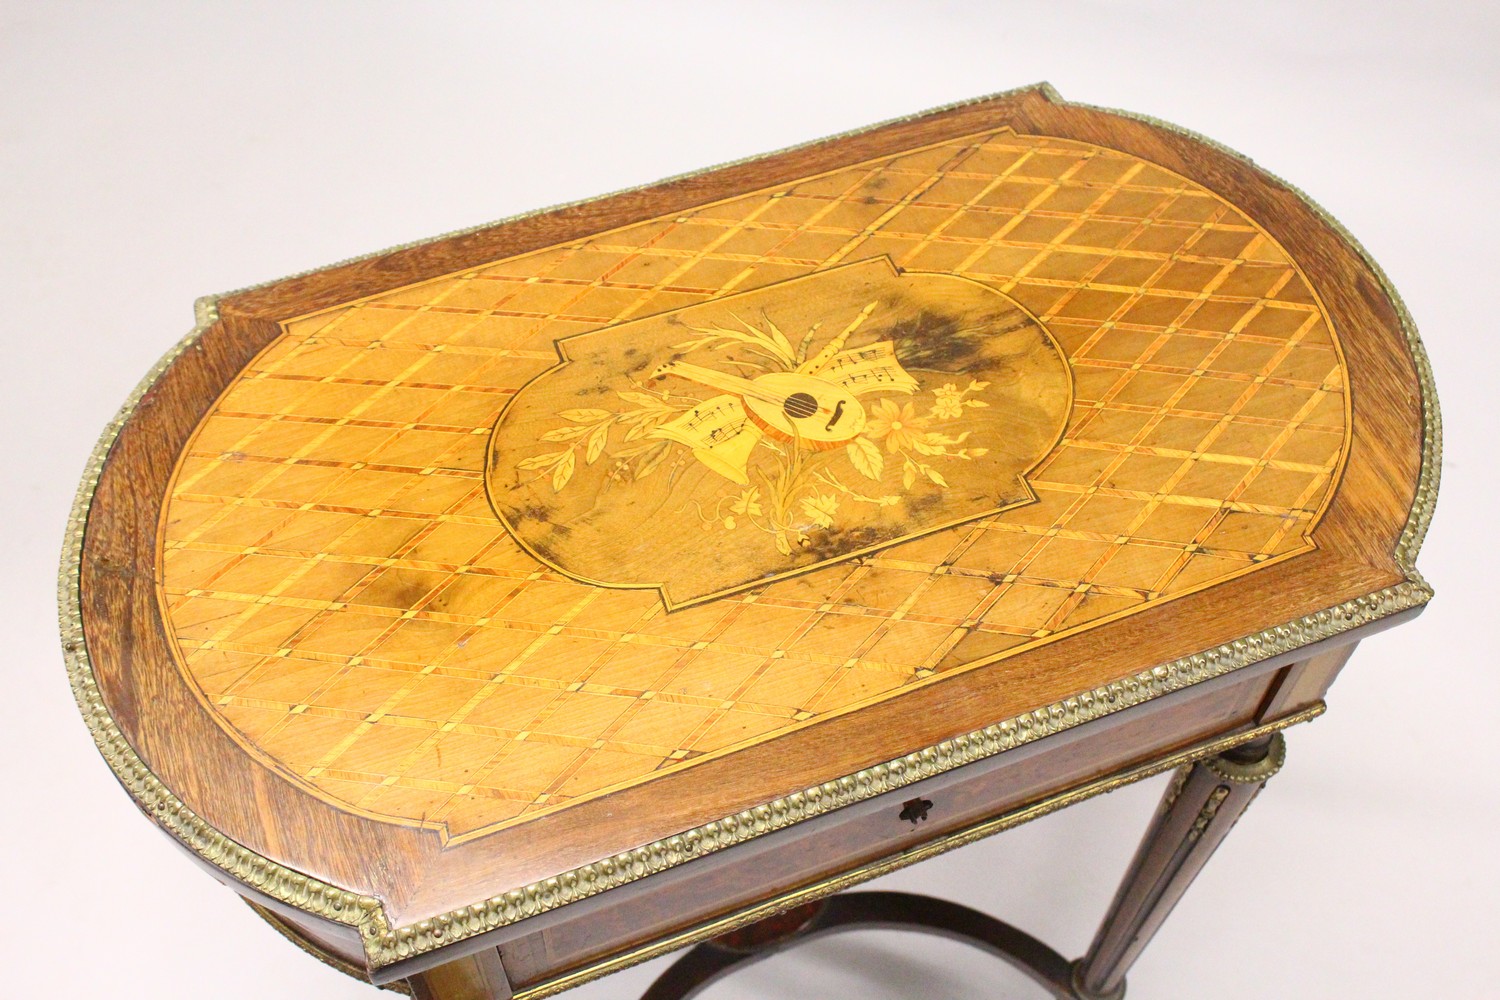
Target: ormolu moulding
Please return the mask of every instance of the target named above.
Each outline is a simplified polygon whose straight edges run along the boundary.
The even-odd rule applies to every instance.
[[[1413,318],[1400,295],[1383,269],[1360,242],[1342,223],[1299,187],[1266,169],[1247,156],[1203,134],[1147,115],[1064,100],[1051,85],[1044,82],[1036,88],[1046,95],[1049,101],[1140,121],[1157,128],[1186,137],[1245,163],[1293,193],[1326,225],[1340,236],[1357,254],[1374,275],[1397,314],[1413,361],[1420,389],[1423,421],[1420,471],[1412,507],[1394,553],[1397,563],[1410,580],[1422,581],[1415,562],[1435,510],[1441,472],[1442,445],[1440,408],[1431,364]]]
[[[367,981],[365,970],[326,950],[302,935],[276,913],[247,898],[245,901],[255,913],[279,934],[298,948],[334,970],[362,981]],[[406,995],[412,995],[411,987],[404,979],[378,985],[380,989]]]
[[[1433,593],[1414,566],[1435,505],[1441,453],[1441,423],[1431,368],[1411,317],[1385,274],[1347,230],[1300,190],[1273,176],[1346,240],[1371,269],[1399,314],[1420,386],[1423,411],[1422,461],[1414,501],[1394,556],[1408,578],[1402,583],[1216,648],[1165,664],[1031,712],[764,804],[683,833],[411,925],[391,928],[379,898],[346,891],[298,872],[238,844],[200,818],[150,771],[120,730],[101,697],[83,634],[79,586],[83,538],[99,475],[122,426],[167,367],[192,347],[217,317],[217,295],[196,302],[196,327],[143,378],[104,432],[90,458],[68,522],[59,583],[61,636],[72,688],[94,740],[116,776],[145,811],[196,855],[258,892],[309,913],[359,929],[370,968],[377,969],[602,892],[754,838],[1002,752],[1426,603]],[[1052,103],[1066,104],[1050,85],[1042,83],[953,104],[617,192],[603,198],[754,161],[1023,92],[1036,91]],[[339,262],[347,264],[599,199],[592,198],[543,209]],[[1248,158],[1196,133],[1144,116],[1107,111],[1183,135],[1249,163]]]
[[[1241,762],[1225,756],[1214,756],[1203,761],[1204,766],[1216,776],[1222,780],[1238,784],[1263,784],[1278,773],[1284,765],[1286,757],[1285,739],[1278,733],[1273,739],[1265,754],[1259,761]]]
[[[1093,797],[1110,792],[1176,768],[1185,776],[1191,766],[1239,745],[1320,717],[1327,707],[1321,702],[1290,716],[1230,737],[1221,738],[1102,778],[930,841],[917,847],[784,894],[743,911],[673,935],[658,942],[518,991],[514,1000],[539,1000],[698,942],[704,941],[970,844]]]
[[[138,385],[102,435],[89,460],[68,521],[59,584],[61,638],[73,693],[99,750],[119,780],[146,813],[196,855],[265,895],[326,919],[361,927],[385,927],[385,919],[378,899],[348,891],[294,871],[256,853],[230,839],[198,816],[153,774],[126,739],[106,707],[87,651],[82,622],[80,583],[83,544],[88,514],[104,463],[120,431],[146,392],[178,357],[195,346],[202,333],[218,319],[214,298],[201,298],[195,304],[195,329],[165,354]]]
[[[364,938],[372,968],[392,964],[663,871],[688,861],[1006,751],[1266,659],[1307,646],[1426,602],[1432,594],[1425,584],[1408,581],[1264,632],[1150,669],[1049,706],[741,812],[687,832],[420,922]]]

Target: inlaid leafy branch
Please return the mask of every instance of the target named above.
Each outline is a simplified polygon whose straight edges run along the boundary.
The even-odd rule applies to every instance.
[[[731,316],[744,329],[736,329],[717,324],[704,327],[688,326],[690,330],[702,336],[673,345],[674,350],[685,353],[689,351],[703,349],[717,351],[739,346],[772,364],[756,363],[767,370],[793,371],[803,360],[820,325],[814,324],[803,338],[799,347],[794,349],[789,339],[769,317],[762,315],[762,326],[756,326],[735,315]]]
[[[562,410],[558,415],[570,424],[544,432],[539,439],[551,443],[565,443],[567,447],[528,458],[518,463],[517,469],[537,472],[540,478],[549,478],[554,492],[560,492],[573,478],[580,456],[585,464],[592,465],[606,452],[613,428],[624,427],[621,443],[640,442],[634,446],[611,451],[610,479],[642,479],[656,469],[670,450],[670,442],[659,440],[640,441],[648,431],[676,417],[697,402],[690,397],[677,397],[667,392],[621,391],[616,393],[624,402],[636,404],[633,409],[620,411],[591,408]]]

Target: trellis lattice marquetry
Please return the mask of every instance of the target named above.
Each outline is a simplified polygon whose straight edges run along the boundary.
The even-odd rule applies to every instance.
[[[296,782],[346,809],[463,838],[521,822],[1142,610],[1305,552],[1346,457],[1350,402],[1337,333],[1305,276],[1273,238],[1222,197],[1147,160],[1100,146],[998,128],[921,146],[294,317],[226,389],[197,429],[173,476],[161,534],[160,594],[183,674],[240,743]],[[1026,475],[1034,501],[701,604],[669,611],[656,590],[595,587],[536,559],[501,523],[485,487],[486,443],[511,398],[559,361],[557,341],[878,258],[900,271],[955,274],[1006,295],[1038,320],[1066,357],[1072,400],[1060,439]],[[743,516],[672,525],[701,547],[752,545],[756,528]],[[932,390],[892,399],[920,422],[939,404]]]

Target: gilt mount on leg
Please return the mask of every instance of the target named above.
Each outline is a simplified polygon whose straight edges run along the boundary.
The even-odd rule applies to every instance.
[[[1279,771],[1285,760],[1285,739],[1279,732],[1181,768],[1162,801],[1087,955],[1073,966],[1073,987],[1080,1000],[1116,1000],[1125,994],[1125,976],[1178,901],[1267,780]]]

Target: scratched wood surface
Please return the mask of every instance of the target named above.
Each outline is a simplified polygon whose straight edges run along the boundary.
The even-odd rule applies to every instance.
[[[200,344],[167,372],[124,430],[97,489],[83,564],[85,626],[99,683],[122,728],[155,772],[221,831],[300,870],[386,899],[393,919],[418,919],[658,838],[1400,580],[1392,552],[1415,488],[1421,422],[1413,367],[1392,308],[1366,264],[1299,199],[1242,161],[1179,134],[1028,92],[305,276],[227,298]],[[789,372],[815,358],[848,323],[777,289],[823,281],[834,312],[877,305],[840,351],[886,343],[911,389],[856,394],[861,430],[820,449],[777,438],[769,417],[747,457],[710,441],[650,435],[682,414],[631,419],[635,410],[732,396],[751,419],[747,345],[679,347],[719,328],[786,335]],[[1026,318],[1024,349],[980,379],[940,355],[968,335],[954,323],[906,323],[898,284],[859,301],[843,274],[858,268],[959,279]],[[630,385],[610,381],[585,407],[558,365],[608,355],[608,331],[671,315],[639,339],[655,351]],[[648,508],[608,549],[538,548],[514,515],[541,501],[560,511],[552,536]],[[818,466],[807,487],[776,495],[773,446]],[[698,562],[728,550],[771,581],[751,586],[734,566],[700,587]],[[741,378],[712,385],[655,368],[675,362]],[[967,472],[1009,446],[992,491]],[[755,293],[764,298],[752,317],[713,305]],[[608,580],[586,562],[603,555],[633,576]],[[946,491],[956,497],[940,521],[920,521]],[[505,436],[509,406],[525,417],[528,433]]]

